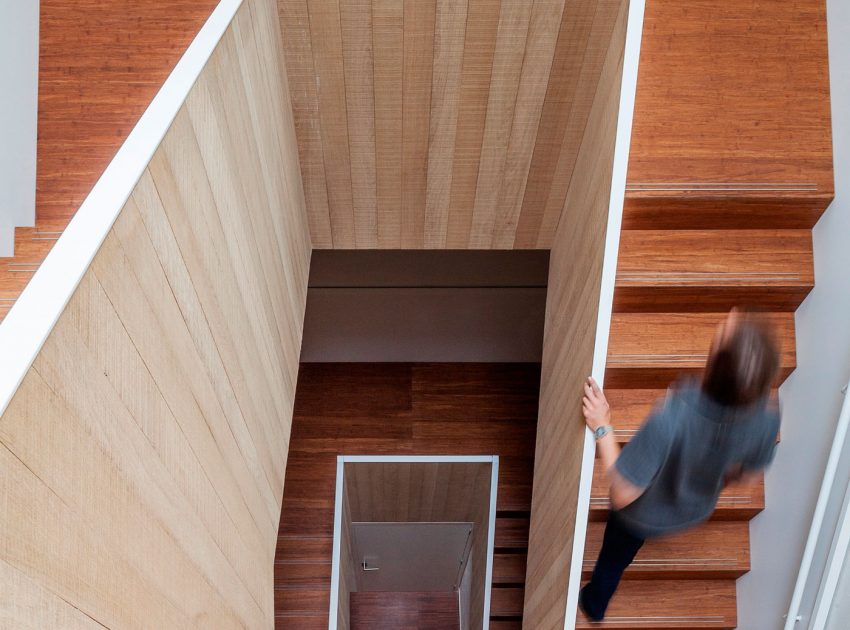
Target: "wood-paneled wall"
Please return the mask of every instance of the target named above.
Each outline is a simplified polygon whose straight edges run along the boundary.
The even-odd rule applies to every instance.
[[[625,36],[629,2],[620,2],[613,36],[607,51],[600,81],[594,95],[592,113],[583,135],[573,179],[567,194],[567,201],[551,254],[543,354],[541,387],[527,568],[523,627],[538,630],[563,628],[569,578],[585,429],[581,414],[581,387],[592,368],[604,252]]]
[[[272,570],[297,370],[310,248],[284,71],[280,63],[274,4],[264,0],[246,0],[206,67],[0,421],[0,567],[3,627],[270,628],[273,624]]]
[[[526,249],[550,248],[565,202],[620,3],[613,0],[278,0],[313,244],[321,248],[465,248]]]

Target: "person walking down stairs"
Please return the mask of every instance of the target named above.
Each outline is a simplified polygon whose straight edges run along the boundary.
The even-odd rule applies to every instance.
[[[779,354],[773,331],[757,317],[733,310],[716,331],[702,380],[682,380],[671,387],[665,399],[658,403],[634,438],[621,451],[614,437],[610,406],[595,380],[589,377],[584,386],[583,409],[585,421],[596,437],[597,449],[610,484],[611,511],[604,534],[602,547],[589,583],[581,590],[579,604],[589,620],[601,622],[624,572],[646,540],[688,529],[706,521],[715,509],[721,491],[727,484],[753,478],[773,460],[780,423],[779,407],[768,396],[779,369]]]

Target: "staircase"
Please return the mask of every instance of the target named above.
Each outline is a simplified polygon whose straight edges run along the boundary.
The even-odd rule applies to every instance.
[[[539,385],[539,364],[302,364],[299,376],[275,564],[275,601],[276,627],[285,630],[325,630],[328,626],[333,528],[334,496],[337,454],[497,454],[500,458],[490,622],[491,630],[517,630],[521,628]]]
[[[733,305],[746,304],[764,311],[777,329],[781,344],[781,381],[795,368],[794,311],[814,284],[810,230],[796,228],[776,229],[769,216],[752,221],[750,229],[727,230],[723,216],[715,216],[719,229],[687,229],[668,214],[678,213],[674,203],[659,201],[657,212],[629,218],[630,204],[626,205],[626,229],[622,232],[605,386],[614,417],[618,441],[627,444],[670,382],[683,374],[700,374],[716,325]],[[579,612],[578,628],[604,627],[632,629],[736,628],[736,579],[749,570],[749,521],[765,507],[763,479],[753,486],[735,485],[725,488],[711,520],[697,529],[671,537],[647,542],[626,574],[601,626],[588,623]],[[590,521],[584,560],[584,577],[588,578],[600,548],[609,505],[606,477],[597,460],[592,487]],[[734,213],[737,205],[730,199],[727,212]],[[659,230],[659,224],[673,227]]]

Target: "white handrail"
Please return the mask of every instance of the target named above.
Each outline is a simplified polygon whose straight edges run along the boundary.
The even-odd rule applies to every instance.
[[[244,0],[221,0],[183,55],[117,153],[82,204],[71,221],[0,326],[0,417],[4,412],[107,235],[210,57]]]
[[[844,388],[845,396],[823,478],[800,568],[785,623],[784,630],[794,630],[796,624],[801,621],[800,608],[803,596],[809,582],[814,554],[822,535],[826,510],[830,501],[837,471],[847,440],[848,430],[850,426],[850,398],[847,394],[850,383]],[[847,545],[846,537],[850,537],[850,530],[844,540],[845,550]],[[832,583],[832,593],[836,584]]]
[[[592,376],[603,386],[613,305],[613,301],[626,183],[626,179],[637,85],[637,79],[645,10],[645,0],[630,0],[628,11],[620,92],[619,107],[614,150],[607,226],[592,369]],[[582,460],[565,615],[564,630],[571,630],[575,628],[588,520],[595,453],[595,441],[590,431],[585,430]]]

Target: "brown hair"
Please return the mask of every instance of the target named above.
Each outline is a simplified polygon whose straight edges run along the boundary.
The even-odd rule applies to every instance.
[[[779,351],[775,336],[771,328],[762,320],[752,315],[740,315],[735,318],[732,330],[715,341],[704,373],[702,387],[703,391],[718,403],[728,406],[745,406],[753,403],[767,395],[779,369]]]

